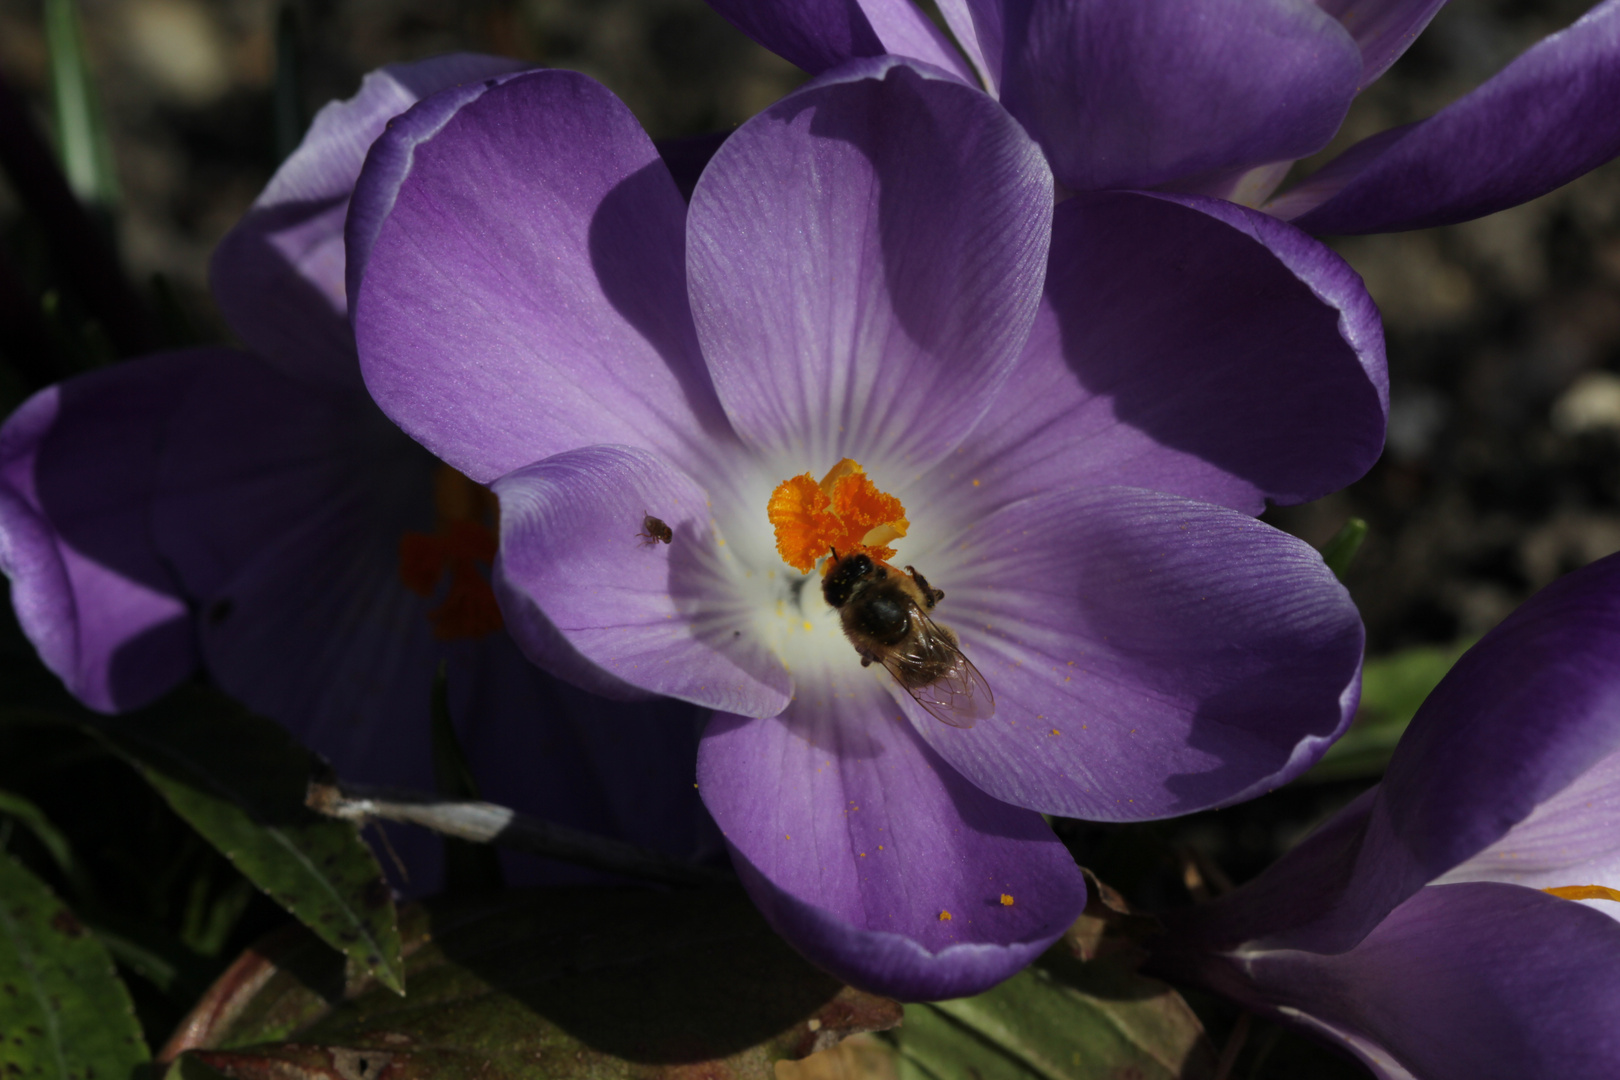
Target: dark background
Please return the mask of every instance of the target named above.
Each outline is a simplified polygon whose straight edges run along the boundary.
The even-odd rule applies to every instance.
[[[1351,514],[1367,517],[1373,530],[1348,581],[1368,623],[1371,653],[1480,633],[1552,578],[1620,548],[1620,167],[1611,164],[1540,200],[1472,223],[1414,233],[1333,241],[1363,276],[1385,315],[1393,387],[1388,451],[1369,477],[1342,494],[1270,515],[1277,524],[1320,544]],[[205,289],[207,255],[269,177],[276,159],[271,93],[278,5],[271,0],[83,0],[86,34],[111,134],[121,196],[116,228],[126,263],[138,283],[161,271],[205,336],[224,334]],[[366,69],[461,48],[500,53],[589,73],[620,94],[656,138],[734,126],[791,88],[801,79],[795,68],[741,37],[699,0],[307,0],[292,5],[302,56],[303,115],[354,91]],[[1484,80],[1529,44],[1569,23],[1589,6],[1584,0],[1453,0],[1392,71],[1359,98],[1331,152],[1368,134],[1428,115]],[[49,121],[47,55],[38,0],[0,0],[0,67]],[[14,247],[25,239],[15,203],[0,183],[0,235]]]
[[[1620,165],[1610,164],[1547,197],[1476,222],[1413,233],[1330,241],[1362,274],[1385,316],[1392,386],[1388,450],[1368,476],[1347,490],[1307,506],[1272,510],[1267,519],[1319,545],[1353,515],[1367,519],[1372,532],[1346,579],[1368,625],[1370,655],[1478,636],[1553,578],[1620,548]],[[278,5],[274,0],[82,0],[86,39],[111,136],[119,193],[112,224],[129,276],[145,291],[160,274],[200,338],[228,336],[205,290],[208,254],[269,178],[277,160],[274,99]],[[589,73],[622,97],[656,138],[735,126],[802,80],[795,68],[744,39],[698,0],[305,0],[290,6],[301,65],[300,104],[306,121],[324,101],[353,94],[365,70],[456,49],[498,53]],[[128,901],[190,943],[210,943],[220,962],[281,915],[260,898],[222,942],[186,925],[198,879],[214,899],[242,896],[235,874],[116,766],[65,735],[0,737],[0,788],[24,789],[90,850],[103,892]],[[1166,823],[1121,828],[1059,823],[1081,860],[1147,906],[1185,902],[1189,852],[1241,882],[1366,784],[1346,782],[1294,787],[1245,806]],[[1590,6],[1585,0],[1453,0],[1397,66],[1357,101],[1338,140],[1305,170],[1362,136],[1429,115],[1483,81],[1530,44],[1570,23]],[[39,0],[0,0],[0,69],[49,129],[48,59]],[[1234,1076],[1328,1075],[1309,1046],[1261,1028]],[[0,248],[38,292],[51,288],[37,233],[0,180]],[[167,995],[132,979],[149,1030],[161,1034],[211,967],[199,960]],[[0,413],[20,403],[26,386],[10,371],[0,371]],[[1219,1003],[1196,999],[1219,1043],[1231,1018]],[[74,786],[126,809],[115,815],[73,796]],[[9,626],[7,653],[25,647]]]

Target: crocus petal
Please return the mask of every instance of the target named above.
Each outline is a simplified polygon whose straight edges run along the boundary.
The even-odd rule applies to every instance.
[[[1423,704],[1398,746],[1382,782],[1240,890],[1202,907],[1187,932],[1206,942],[1229,944],[1259,936],[1278,946],[1338,952],[1354,946],[1384,915],[1425,885],[1482,852],[1620,749],[1620,556],[1611,556],[1563,578],[1535,595],[1463,656]]]
[[[1137,0],[1127,5],[1106,0],[1007,0],[1001,98],[1045,148],[1059,182],[1072,189],[1152,187],[1187,177],[1306,156],[1325,145],[1338,128],[1356,91],[1362,67],[1357,45],[1339,23],[1307,0]]]
[[[977,789],[938,758],[901,719],[878,676],[857,669],[851,679],[818,678],[780,717],[755,720],[718,713],[704,734],[697,763],[701,793],[733,852],[734,863],[767,920],[809,959],[856,986],[905,999],[932,999],[973,994],[1009,976],[1039,954],[1077,917],[1085,902],[1085,883],[1067,851],[1038,815],[996,801]]]
[[[648,447],[688,463],[705,427],[724,434],[725,423],[702,365],[687,307],[683,255],[685,206],[658,154],[629,111],[601,85],[571,72],[538,71],[492,80],[427,99],[394,122],[374,146],[357,187],[349,227],[350,259],[374,235],[363,267],[350,266],[356,337],[366,384],[385,412],[438,456],[481,483],[563,450],[606,441]]]
[[[635,688],[745,715],[772,716],[787,704],[793,683],[781,663],[749,632],[753,610],[732,584],[744,575],[715,531],[704,489],[648,452],[628,447],[598,446],[562,454],[508,474],[493,486],[501,502],[501,534],[495,581],[508,627],[531,659],[562,677],[603,693]],[[670,544],[649,541],[641,535],[647,514],[661,518],[674,533]]]
[[[88,706],[107,712],[136,708],[167,691],[190,674],[197,662],[188,609],[175,576],[154,544],[148,518],[167,419],[191,380],[214,364],[229,362],[233,354],[214,348],[151,356],[71,380],[40,392],[18,409],[0,430],[0,567],[11,580],[12,598],[21,626],[47,666]]]
[[[945,454],[973,424],[1016,359],[1036,309],[1050,234],[1052,180],[1036,148],[1007,114],[977,91],[892,58],[854,63],[807,86],[743,125],[718,151],[692,197],[688,259],[694,319],[718,390],[737,432],[755,447],[791,457],[789,472],[829,466],[843,456],[916,470]]]
[[[1620,1043],[1620,925],[1587,908],[1528,889],[1502,884],[1463,884],[1426,887],[1395,910],[1352,951],[1335,955],[1283,950],[1212,959],[1206,978],[1217,988],[1259,1012],[1301,1026],[1356,1053],[1379,1077],[1431,1080],[1473,1080],[1488,1076],[1604,1080],[1613,1076]]]
[[[422,728],[414,739],[400,729],[408,717],[424,717],[437,651],[427,615],[432,602],[409,591],[398,576],[398,550],[405,531],[433,531],[432,473],[438,464],[387,421],[362,393],[294,380],[252,357],[237,355],[199,372],[179,396],[158,467],[150,530],[201,613],[196,632],[210,673],[220,686],[256,711],[284,724],[354,781],[431,785]]]
[[[1045,298],[1021,360],[988,413],[950,459],[923,481],[928,492],[918,501],[955,520],[974,520],[1005,504],[1060,486],[1129,484],[1259,513],[1267,502],[1292,503],[1319,497],[1360,477],[1381,452],[1387,411],[1387,376],[1379,317],[1356,272],[1322,245],[1273,218],[1214,200],[1110,191],[1077,195],[1057,206]]]
[[[683,198],[689,201],[697,182],[713,155],[732,132],[727,130],[679,138],[658,140],[654,142],[659,154]]]
[[[343,236],[350,195],[370,145],[383,131],[386,123],[421,99],[446,87],[510,72],[526,66],[510,59],[456,53],[411,64],[392,65],[368,74],[354,98],[328,104],[318,113],[300,146],[288,157],[241,221],[223,238],[213,257],[209,279],[215,298],[234,332],[269,362],[296,376],[361,387],[347,313]]]
[[[1438,12],[1447,0],[1315,0],[1318,4],[1344,26],[1361,50],[1363,71],[1358,89],[1365,89],[1402,55]]]
[[[1370,233],[1429,227],[1468,220],[1522,203],[1555,189],[1620,154],[1620,55],[1620,0],[1605,0],[1572,26],[1539,42],[1471,93],[1426,120],[1402,130],[1398,137],[1385,136],[1372,150],[1352,147],[1344,157],[1359,168],[1329,166],[1266,208],[1313,233]]]
[[[505,633],[472,642],[453,642],[448,647],[448,705],[481,798],[562,825],[620,839],[688,860],[721,854],[723,845],[695,789],[695,760],[703,711],[667,698],[635,703],[610,702],[554,678],[527,661]],[[600,880],[601,875],[532,855],[503,852],[509,886]],[[421,744],[427,746],[426,699],[419,704]]]
[[[977,87],[978,81],[973,70],[946,36],[911,0],[856,0],[883,46],[883,51],[889,54],[916,59],[943,69],[969,85]]]
[[[1614,825],[1620,818],[1620,751],[1604,758],[1486,848],[1439,878],[1441,882],[1498,881],[1540,888],[1587,885],[1620,885],[1620,832]],[[1605,901],[1590,901],[1600,911],[1620,919],[1620,905]]]
[[[1003,26],[1002,0],[936,0],[936,6],[963,52],[967,55],[986,89],[993,95],[997,94],[1000,82],[1003,41]]]
[[[943,68],[970,84],[974,76],[948,40],[910,0],[709,0],[711,8],[748,36],[814,76],[853,59],[893,54],[918,59]]]
[[[1314,762],[1347,725],[1358,699],[1363,629],[1350,598],[1310,546],[1235,511],[1140,489],[1090,488],[1053,492],[1012,504],[977,522],[924,563],[929,581],[947,594],[933,614],[959,634],[964,653],[983,673],[996,697],[996,715],[970,729],[952,728],[923,717],[916,721],[928,742],[979,787],[1003,800],[1045,812],[1101,820],[1137,820],[1185,813],[1251,798],[1288,781]]]

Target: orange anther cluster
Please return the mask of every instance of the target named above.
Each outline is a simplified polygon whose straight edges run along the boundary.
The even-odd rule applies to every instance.
[[[481,637],[502,629],[503,621],[485,571],[479,568],[492,565],[498,544],[490,523],[495,510],[494,497],[485,489],[446,466],[439,469],[434,478],[437,527],[434,533],[408,532],[401,537],[399,552],[399,577],[409,590],[421,596],[432,596],[448,570],[449,583],[441,603],[427,614],[438,640]]]
[[[768,503],[768,516],[775,529],[779,554],[788,565],[808,574],[819,559],[835,550],[841,555],[862,551],[882,562],[894,557],[895,552],[888,542],[906,535],[909,524],[900,500],[879,490],[856,461],[846,458],[837,463],[818,484],[809,472],[778,484]]]

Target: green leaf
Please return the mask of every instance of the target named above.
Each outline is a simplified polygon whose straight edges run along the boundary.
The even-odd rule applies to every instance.
[[[402,912],[410,993],[402,1002],[367,977],[346,982],[342,967],[303,934],[281,934],[243,954],[183,1025],[186,1055],[235,1080],[303,1075],[372,1076],[386,1068],[389,1080],[529,1077],[646,1080],[656,1077],[770,1077],[773,1061],[803,1057],[853,1032],[889,1027],[901,1018],[898,1003],[850,989],[808,964],[768,928],[744,894],[733,889],[676,893],[623,888],[563,888],[477,899],[440,898]]]
[[[151,294],[165,341],[172,348],[182,348],[201,344],[202,340],[167,275],[155,271],[150,278]]]
[[[904,1024],[890,1036],[898,1051],[900,1080],[955,1080],[968,1075],[1000,1080],[1086,1080],[1129,1076],[1138,1080],[1200,1080],[1214,1076],[1216,1060],[1197,1019],[1176,991],[1113,960],[1079,961],[1053,949],[1035,965],[989,991],[971,998],[906,1006]]]
[[[1332,572],[1342,581],[1367,535],[1369,530],[1367,521],[1352,516],[1341,528],[1320,550],[1324,561]]]
[[[291,4],[283,4],[277,14],[275,42],[275,74],[272,92],[276,159],[278,163],[285,160],[299,145],[307,127],[302,94],[303,51],[300,43],[296,13]]]
[[[108,136],[96,94],[75,0],[45,0],[44,15],[47,45],[51,63],[51,77],[59,156],[72,192],[87,205],[109,211],[117,202],[116,175]]]
[[[459,742],[450,712],[446,664],[441,662],[432,687],[430,708],[433,764],[438,793],[448,799],[477,801],[480,794],[469,763]],[[444,836],[445,868],[445,893],[495,892],[504,886],[504,877],[498,853],[492,846]]]
[[[240,872],[328,943],[374,974],[388,988],[403,993],[403,974],[396,912],[378,864],[352,823],[327,818],[308,810],[303,801],[316,761],[277,724],[255,716],[221,694],[187,687],[146,710],[103,721],[96,730],[140,771],[176,812],[233,862]]]
[[[0,852],[0,1035],[0,1075],[58,1080],[126,1077],[150,1058],[127,992],[116,976],[106,950],[37,878],[6,854]]]
[[[431,732],[434,774],[439,793],[448,798],[463,800],[478,800],[481,796],[469,763],[459,742],[449,708],[447,671],[445,663],[441,661],[431,691]]]
[[[1446,646],[1425,646],[1412,648],[1366,662],[1363,669],[1362,694],[1356,717],[1344,736],[1330,748],[1317,764],[1300,778],[1302,783],[1381,777],[1401,737],[1420,706],[1464,652],[1478,639],[1470,637]]]
[[[92,891],[82,869],[79,865],[66,838],[53,826],[45,815],[33,802],[11,792],[0,790],[0,815],[11,817],[33,834],[82,898],[89,896]]]

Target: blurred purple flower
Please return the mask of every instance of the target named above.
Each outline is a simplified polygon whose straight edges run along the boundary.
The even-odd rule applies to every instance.
[[[988,96],[905,61],[883,58],[832,71],[741,126],[714,155],[687,208],[638,122],[608,91],[580,75],[552,70],[495,78],[423,101],[375,144],[357,187],[348,232],[351,307],[366,384],[386,412],[430,449],[501,497],[497,594],[514,637],[545,668],[604,694],[673,696],[714,710],[698,756],[701,788],[752,894],[774,926],[812,959],[853,983],[911,999],[968,994],[1015,972],[1067,927],[1085,901],[1081,875],[1037,812],[1121,820],[1169,815],[1248,798],[1297,775],[1342,729],[1355,707],[1362,634],[1353,605],[1312,549],[1252,518],[1267,502],[1311,499],[1359,477],[1380,451],[1386,402],[1380,323],[1356,276],[1335,256],[1287,224],[1218,200],[1107,192],[1052,205],[1050,171],[1030,138]],[[949,595],[937,612],[993,686],[999,711],[968,731],[925,716],[879,667],[863,668],[813,579],[782,563],[765,510],[777,483],[850,457],[904,504],[910,524],[901,552]],[[647,513],[670,525],[674,543],[648,545],[640,535]]]
[[[1074,191],[1153,188],[1203,194],[1259,206],[1272,194],[1295,160],[1321,150],[1337,132],[1353,99],[1405,52],[1445,0],[938,0],[938,7],[973,67],[910,0],[709,0],[739,29],[813,74],[853,58],[891,53],[922,59],[996,94],[1044,148],[1060,185]],[[1427,119],[1361,140],[1264,209],[1313,233],[1387,232],[1454,223],[1502,210],[1554,190],[1620,153],[1620,0],[1603,0],[1574,25],[1541,41],[1472,92]]]
[[[20,622],[48,667],[88,706],[110,713],[143,706],[203,668],[210,679],[254,710],[282,722],[349,780],[432,789],[429,694],[438,664],[448,662],[451,711],[484,797],[546,817],[688,855],[717,840],[691,787],[698,713],[674,701],[628,705],[606,702],[541,673],[523,658],[505,632],[474,556],[493,562],[494,534],[479,518],[490,494],[436,460],[388,421],[365,394],[347,321],[342,234],[349,196],[368,147],[391,117],[443,87],[516,69],[511,61],[464,55],[381,69],[348,101],[327,106],[245,218],[222,242],[212,266],[213,290],[232,327],[255,351],[202,348],[145,357],[48,388],[25,403],[0,430],[0,560]],[[440,844],[428,834],[407,830],[400,842],[417,893],[436,887]],[[524,856],[507,861],[516,880],[569,880],[579,873]]]
[[[1155,960],[1161,972],[1202,982],[1256,1011],[1300,1026],[1352,1051],[1382,1077],[1469,1080],[1483,1076],[1605,1079],[1620,1074],[1620,883],[1620,556],[1610,556],[1544,589],[1468,652],[1424,704],[1395,753],[1384,779],[1247,886],[1179,917]]]

